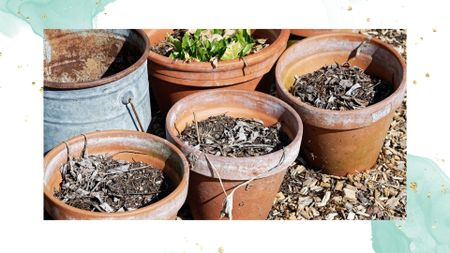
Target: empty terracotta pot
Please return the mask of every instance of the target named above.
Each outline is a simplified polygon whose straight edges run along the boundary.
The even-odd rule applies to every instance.
[[[358,29],[292,29],[291,28],[290,33],[297,36],[306,37],[308,37],[325,34],[330,33],[335,33],[342,32],[346,33],[353,32],[355,33],[358,32]]]
[[[160,55],[150,50],[148,57],[148,65],[149,81],[160,109],[166,113],[174,103],[187,95],[200,91],[211,89],[235,89],[252,91],[256,89],[261,90],[269,90],[271,78],[263,79],[264,75],[268,73],[286,47],[289,36],[289,30],[271,29],[256,29],[253,34],[257,38],[267,38],[270,45],[257,53],[249,55],[241,59],[219,61],[218,66],[214,69],[210,62],[194,62],[186,63],[179,60],[175,61],[171,58]],[[161,30],[145,30],[150,42],[150,45],[153,46],[163,40],[173,30],[167,29]]]
[[[161,138],[145,133],[127,130],[96,131],[85,135],[87,140],[87,153],[91,155],[100,154],[114,154],[118,152],[123,152],[114,156],[114,159],[141,161],[164,171],[174,186],[174,190],[169,195],[154,203],[144,207],[132,211],[111,213],[93,212],[76,208],[65,203],[54,196],[55,189],[59,189],[62,178],[61,179],[60,167],[67,162],[68,155],[66,147],[63,143],[51,150],[44,158],[44,207],[51,217],[55,219],[175,219],[178,211],[185,201],[187,195],[189,171],[188,163],[181,151],[172,144]],[[70,156],[81,156],[85,144],[85,140],[83,136],[78,136],[67,141],[69,149]]]
[[[220,214],[223,207],[225,196],[217,174],[218,172],[228,195],[237,186],[258,175],[265,174],[243,187],[238,188],[234,194],[233,209],[232,215],[234,219],[266,219],[272,206],[273,200],[280,187],[287,168],[297,157],[299,152],[303,129],[302,122],[297,113],[288,105],[281,100],[263,93],[233,90],[210,90],[185,97],[176,103],[169,111],[166,120],[166,134],[168,139],[180,148],[189,159],[191,164],[190,184],[188,200],[194,219],[221,219]],[[185,127],[193,122],[193,112],[198,122],[208,117],[225,113],[233,117],[256,118],[262,120],[265,125],[272,125],[279,121],[282,125],[282,129],[289,137],[291,141],[284,149],[263,156],[235,158],[212,155],[207,155],[211,166],[206,159],[206,154],[183,142],[178,137],[178,131],[183,131]],[[215,174],[212,165],[218,170]]]
[[[390,46],[377,39],[371,39],[364,35],[348,33],[336,33],[316,36],[302,40],[293,45],[285,51],[278,61],[276,68],[276,83],[278,96],[292,106],[302,118],[304,123],[304,134],[301,153],[310,165],[323,169],[328,173],[341,176],[369,169],[375,164],[394,114],[395,110],[399,107],[403,100],[406,87],[406,66],[404,60],[397,51]],[[299,98],[292,95],[289,91],[294,82],[294,75],[301,75],[315,71],[323,66],[337,62],[343,64],[363,41],[368,41],[361,46],[357,55],[349,60],[349,64],[361,67],[366,72],[390,82],[394,88],[395,92],[382,101],[362,109],[347,111],[337,111],[321,109],[302,102]]]

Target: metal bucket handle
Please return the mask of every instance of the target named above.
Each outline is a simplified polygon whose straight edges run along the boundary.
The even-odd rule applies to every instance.
[[[145,132],[144,128],[143,127],[139,116],[137,112],[135,104],[133,102],[133,95],[131,91],[128,91],[122,96],[121,101],[128,109],[128,105],[130,105],[136,119],[138,123],[140,129],[138,129],[138,131]]]

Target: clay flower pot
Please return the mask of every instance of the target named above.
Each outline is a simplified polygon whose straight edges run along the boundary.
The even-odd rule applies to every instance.
[[[114,156],[115,159],[142,161],[164,171],[171,181],[175,188],[169,195],[154,203],[144,207],[132,211],[112,213],[93,212],[76,208],[66,204],[54,196],[55,189],[58,189],[61,181],[60,167],[67,161],[67,151],[66,146],[62,144],[56,147],[47,154],[44,159],[44,205],[47,212],[55,219],[175,219],[178,211],[185,201],[187,195],[189,171],[188,162],[182,153],[174,145],[163,139],[152,135],[140,132],[125,130],[112,130],[93,132],[85,135],[87,140],[87,150],[88,154],[113,154],[121,151],[125,152]],[[84,146],[85,140],[83,136],[77,136],[67,141],[71,156],[80,156]],[[131,153],[127,153],[124,151],[133,152],[144,153],[147,155]]]
[[[406,87],[406,66],[403,58],[390,46],[377,39],[371,39],[364,35],[348,33],[335,33],[311,37],[298,42],[285,51],[278,61],[276,68],[276,83],[278,96],[292,106],[302,118],[304,123],[304,134],[301,153],[310,165],[323,169],[328,173],[341,176],[369,169],[375,164],[394,114],[395,110],[399,107],[403,100]],[[347,111],[337,111],[321,109],[302,102],[299,98],[293,96],[289,91],[294,81],[294,75],[301,75],[315,71],[325,65],[335,63],[344,63],[359,45],[366,40],[368,41],[359,48],[359,53],[349,60],[349,64],[361,67],[368,73],[390,82],[394,87],[394,93],[385,99],[363,109]]]
[[[265,172],[272,168],[272,170],[243,187],[238,188],[234,194],[232,219],[266,219],[271,208],[275,196],[279,189],[288,166],[297,158],[299,152],[303,129],[302,121],[296,112],[288,105],[281,100],[263,93],[233,90],[211,90],[187,96],[176,103],[168,113],[166,120],[166,129],[167,137],[171,142],[175,143],[190,160],[191,164],[190,185],[188,199],[193,217],[197,219],[220,219],[220,213],[222,209],[225,197],[220,181],[212,166],[214,166],[223,182],[224,187],[228,195],[236,187],[250,179]],[[283,149],[263,156],[235,158],[211,155],[207,154],[208,160],[203,152],[181,141],[177,136],[179,131],[183,131],[186,126],[192,123],[194,111],[198,122],[210,116],[219,115],[224,113],[233,117],[256,118],[262,120],[265,125],[272,125],[279,121],[282,125],[282,129],[292,141]]]
[[[332,33],[341,33],[339,32],[347,33],[354,32],[354,33],[358,32],[358,29],[292,29],[291,28],[290,33],[297,36],[306,37],[308,37],[325,34]]]
[[[160,109],[166,113],[175,102],[188,95],[199,91],[211,89],[235,89],[252,91],[256,89],[263,90],[268,90],[270,82],[270,77],[263,79],[264,75],[268,73],[286,47],[289,36],[289,30],[269,29],[256,29],[253,34],[256,38],[267,38],[270,45],[257,53],[248,55],[242,59],[219,61],[218,66],[214,69],[210,62],[194,62],[186,63],[180,60],[176,61],[170,58],[158,54],[150,50],[148,57],[148,65],[149,81]],[[150,42],[151,47],[163,40],[172,30],[166,29],[164,30],[145,30]]]

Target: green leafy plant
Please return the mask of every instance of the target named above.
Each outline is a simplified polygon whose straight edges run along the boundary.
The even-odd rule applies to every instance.
[[[179,29],[168,35],[165,41],[162,42],[152,49],[156,52],[174,59],[179,59],[188,62],[194,61],[203,62],[210,62],[216,67],[218,60],[228,60],[240,58],[256,52],[267,46],[266,39],[256,39],[252,37],[250,29],[195,29],[193,30]]]

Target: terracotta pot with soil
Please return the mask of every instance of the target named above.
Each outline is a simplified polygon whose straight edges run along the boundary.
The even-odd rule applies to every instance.
[[[185,201],[187,195],[189,171],[188,162],[179,149],[164,139],[145,133],[126,130],[111,130],[94,132],[73,138],[51,150],[44,158],[44,208],[53,219],[175,219],[178,211]]]
[[[299,152],[303,129],[302,121],[298,115],[289,105],[274,97],[258,92],[253,92],[233,90],[212,90],[191,95],[177,102],[168,113],[166,120],[166,131],[168,139],[177,145],[188,158],[191,164],[190,184],[188,200],[194,219],[219,219],[223,218],[242,219],[266,219],[271,208],[275,196],[279,189],[288,166],[297,158]]]
[[[148,57],[148,63],[149,81],[159,106],[163,112],[167,112],[172,105],[182,98],[190,94],[200,91],[212,89],[233,89],[253,91],[254,90],[269,90],[271,78],[266,75],[271,69],[280,55],[285,50],[289,36],[289,30],[271,29],[257,29],[251,34],[256,38],[266,38],[269,46],[256,53],[251,54],[239,59],[227,60],[219,61],[215,68],[210,62],[184,62],[180,60],[175,61],[168,57],[159,54],[150,50]],[[145,30],[150,42],[150,46],[155,46],[166,38],[167,34],[173,31],[169,29],[162,29],[160,30]]]
[[[278,61],[276,68],[276,76],[277,94],[283,100],[294,107],[304,121],[304,135],[301,153],[309,164],[331,174],[342,176],[371,168],[375,164],[394,114],[395,110],[400,106],[405,94],[406,84],[406,66],[403,58],[390,46],[377,39],[371,39],[364,35],[345,33],[334,33],[307,38],[295,44],[285,51]],[[330,90],[322,90],[322,94],[317,97],[313,94],[313,88],[304,86],[312,78],[323,79],[322,88],[341,90],[341,95],[330,95]],[[301,95],[303,99],[292,94],[294,82],[299,84],[306,93]],[[365,95],[366,87],[371,95],[376,95],[370,100],[362,100],[357,95]],[[362,71],[367,74],[364,78],[369,80],[367,85],[359,79],[363,76]],[[392,93],[386,93],[380,97],[376,90],[386,92],[390,89]],[[352,70],[353,66],[361,67],[360,74],[356,68]],[[368,79],[378,80],[374,84]],[[342,74],[333,74],[335,70]],[[323,75],[331,72],[331,76]],[[329,85],[334,82],[334,86]],[[384,86],[384,90],[379,88]]]

